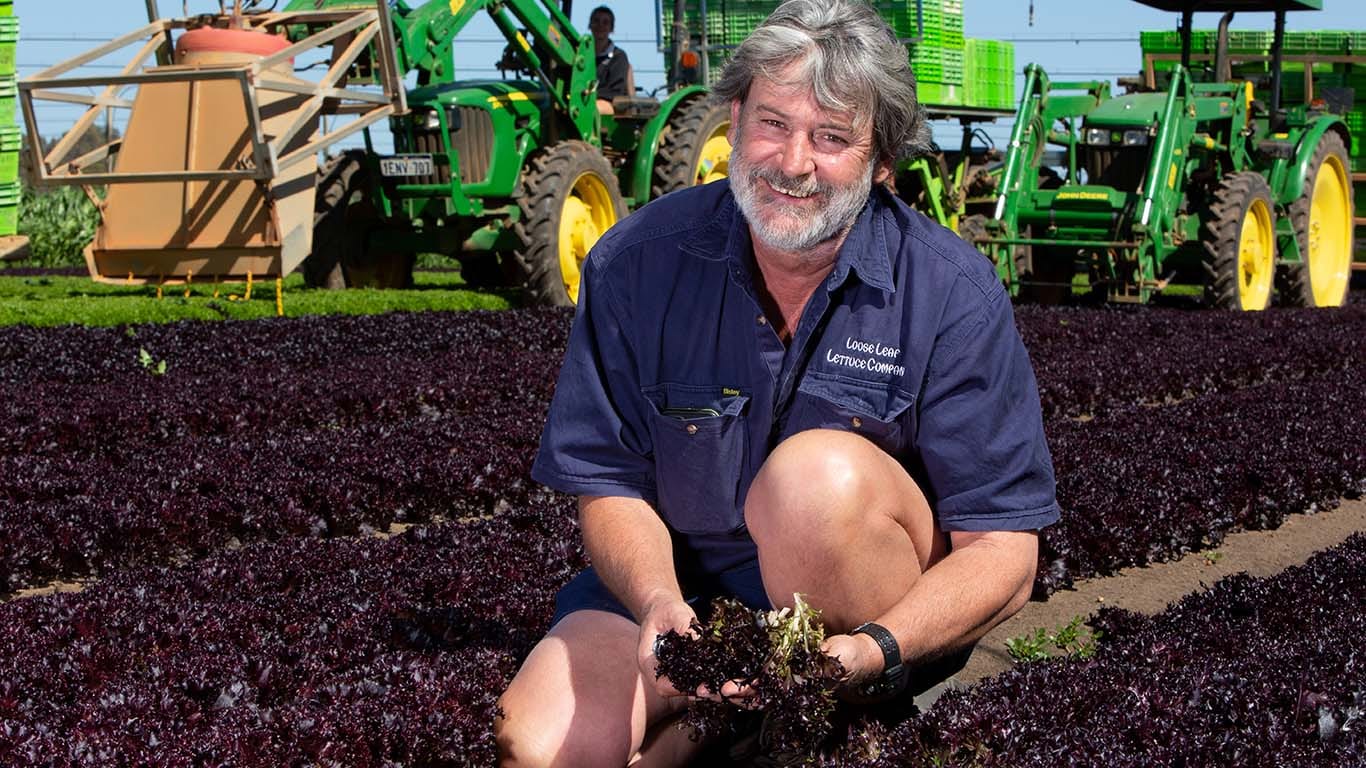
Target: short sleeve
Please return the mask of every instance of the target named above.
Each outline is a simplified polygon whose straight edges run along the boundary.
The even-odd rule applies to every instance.
[[[562,492],[578,495],[628,496],[655,503],[654,467],[644,400],[639,387],[633,347],[624,329],[632,327],[599,269],[600,261],[590,257],[586,262],[579,301],[566,352],[532,472],[533,479]]]
[[[952,531],[1035,530],[1056,522],[1059,516],[1052,463],[1046,442],[1036,381],[1027,353],[1017,331],[1010,301],[1003,291],[984,297],[977,295],[971,309],[952,321],[936,341],[921,402],[917,443],[941,529]]]

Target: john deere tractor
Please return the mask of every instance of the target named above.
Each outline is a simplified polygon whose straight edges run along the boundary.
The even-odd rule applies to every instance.
[[[333,287],[357,284],[407,285],[416,253],[433,252],[459,257],[470,283],[519,286],[536,303],[569,304],[577,300],[580,265],[596,239],[631,208],[676,188],[724,176],[730,149],[725,137],[730,115],[709,103],[705,89],[695,86],[678,89],[664,99],[617,97],[612,115],[601,116],[596,106],[596,71],[592,36],[578,33],[568,18],[569,0],[435,0],[413,7],[399,0],[390,9],[399,72],[416,72],[418,86],[405,94],[409,112],[390,119],[395,155],[381,156],[372,150],[367,129],[367,150],[343,152],[321,171],[313,252],[303,266],[308,283]],[[455,80],[451,51],[462,30],[479,14],[487,14],[509,42],[499,66],[511,79]],[[373,7],[375,0],[293,0],[286,11]],[[354,74],[369,75],[362,59]]]
[[[1344,303],[1351,270],[1353,222],[1348,128],[1337,112],[1351,107],[1321,102],[1282,104],[1280,82],[1286,12],[1322,9],[1322,0],[1136,0],[1148,6],[1181,13],[1182,64],[1174,66],[1165,91],[1145,90],[1115,96],[1107,81],[1053,82],[1039,66],[1029,66],[993,217],[977,241],[1013,294],[1047,302],[1071,297],[1077,273],[1084,274],[1092,298],[1122,302],[1146,302],[1172,283],[1200,283],[1209,305],[1251,311],[1267,307],[1276,294],[1284,305],[1332,307]],[[1274,12],[1275,32],[1266,72],[1269,83],[1232,78],[1228,52],[1228,27],[1235,11]],[[1196,11],[1222,11],[1211,77],[1190,68],[1192,18]]]

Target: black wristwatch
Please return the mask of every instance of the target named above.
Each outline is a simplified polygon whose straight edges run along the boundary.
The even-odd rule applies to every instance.
[[[852,634],[863,633],[873,638],[882,651],[884,659],[884,668],[880,676],[864,683],[860,691],[866,696],[878,696],[897,692],[901,689],[906,671],[903,665],[899,645],[891,632],[884,627],[873,622],[867,622],[853,629]]]

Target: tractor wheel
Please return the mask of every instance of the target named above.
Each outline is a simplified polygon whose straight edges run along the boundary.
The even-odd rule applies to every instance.
[[[1275,259],[1274,218],[1270,189],[1265,180],[1256,172],[1241,172],[1226,175],[1215,191],[1209,219],[1205,224],[1202,241],[1207,254],[1205,262],[1207,277],[1205,293],[1207,302],[1213,306],[1226,309],[1259,310],[1267,306],[1271,296]]]
[[[380,212],[368,195],[369,184],[362,151],[347,151],[329,161],[321,170],[316,192],[313,243],[312,251],[302,264],[305,284],[311,287],[338,289],[353,287],[407,288],[412,285],[415,254],[370,251],[366,245],[370,232],[379,225]]]
[[[731,147],[726,135],[730,125],[730,110],[724,106],[713,106],[707,98],[697,98],[680,105],[670,116],[661,137],[658,159],[655,164],[651,190],[651,200],[675,190],[727,177]]]
[[[610,165],[597,149],[582,141],[568,140],[533,154],[524,170],[517,196],[523,217],[514,226],[523,246],[512,254],[512,265],[530,303],[544,305],[571,306],[578,301],[582,265],[592,245],[617,221],[624,216],[624,204]]]
[[[348,236],[347,215],[356,191],[363,187],[366,174],[360,152],[349,151],[329,160],[320,170],[315,197],[312,251],[302,264],[303,277],[306,285],[314,288],[341,289],[347,287],[343,266],[344,252],[355,244]]]
[[[1303,193],[1291,205],[1289,211],[1302,258],[1302,263],[1286,265],[1280,275],[1280,294],[1284,302],[1293,306],[1340,306],[1345,302],[1350,282],[1353,238],[1353,206],[1347,150],[1340,136],[1333,131],[1322,137],[1315,149]]]

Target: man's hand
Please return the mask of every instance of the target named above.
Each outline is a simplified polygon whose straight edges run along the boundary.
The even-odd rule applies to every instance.
[[[638,661],[642,674],[647,681],[654,681],[657,693],[666,698],[690,695],[677,690],[667,677],[656,677],[657,659],[655,653],[655,644],[660,636],[673,629],[680,634],[691,634],[691,624],[697,617],[695,611],[685,602],[677,598],[671,598],[652,603],[647,609],[642,621],[638,647]]]
[[[876,642],[868,634],[846,635],[832,635],[823,642],[822,649],[827,655],[837,658],[845,669],[845,676],[839,693],[842,698],[860,702],[863,698],[858,692],[859,687],[882,674],[885,663],[883,654]]]

